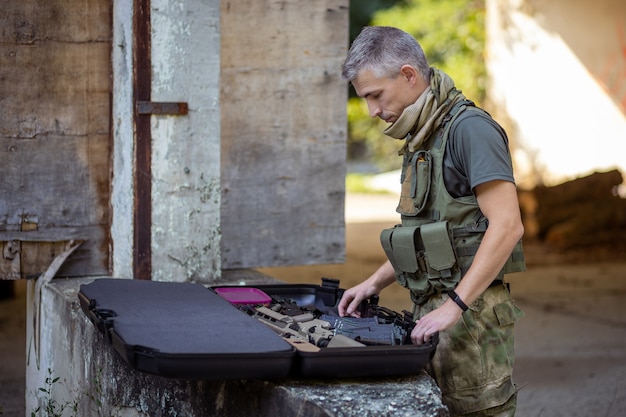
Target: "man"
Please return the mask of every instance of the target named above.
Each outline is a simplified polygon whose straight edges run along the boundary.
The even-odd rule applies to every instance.
[[[516,388],[512,381],[513,351],[513,323],[524,314],[514,305],[504,280],[504,273],[522,271],[525,267],[521,244],[523,230],[506,134],[490,116],[467,100],[445,73],[429,66],[421,48],[412,36],[398,29],[389,27],[366,27],[354,41],[344,64],[342,75],[351,82],[357,94],[367,101],[370,117],[379,117],[390,124],[385,134],[404,141],[401,195],[397,211],[401,214],[402,224],[381,233],[381,242],[389,259],[365,281],[345,292],[339,305],[339,315],[359,316],[358,304],[396,281],[410,290],[417,322],[411,336],[413,344],[427,343],[436,332],[440,335],[437,353],[427,368],[442,390],[443,400],[453,416],[513,416],[516,408]]]

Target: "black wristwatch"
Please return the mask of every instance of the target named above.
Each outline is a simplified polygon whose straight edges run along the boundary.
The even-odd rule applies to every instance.
[[[454,290],[449,290],[448,295],[464,312],[468,310],[468,306],[465,304]]]

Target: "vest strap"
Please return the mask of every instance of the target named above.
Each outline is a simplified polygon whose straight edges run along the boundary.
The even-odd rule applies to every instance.
[[[469,245],[471,246],[456,247],[456,253],[458,257],[465,257],[474,256],[478,250],[479,246],[480,245]]]
[[[440,211],[438,210],[425,210],[421,212],[419,216],[417,216],[401,215],[401,220],[407,220],[411,221],[415,220],[438,221],[440,217]]]

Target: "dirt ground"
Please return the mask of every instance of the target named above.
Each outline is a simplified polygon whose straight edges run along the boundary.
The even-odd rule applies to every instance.
[[[516,302],[527,314],[516,326],[516,358],[515,381],[522,388],[519,395],[517,417],[626,417],[626,315],[623,308],[626,303],[626,252],[587,254],[584,262],[571,254],[559,254],[539,245],[526,245],[529,271],[508,276]],[[322,276],[340,279],[342,287],[348,288],[364,279],[384,261],[384,254],[378,242],[379,231],[396,223],[394,210],[397,199],[392,196],[367,196],[351,195],[346,200],[346,260],[345,264],[261,269],[261,271],[291,283],[319,283]],[[17,297],[0,301],[0,404],[5,416],[24,416],[25,332],[25,285],[21,281],[16,287]],[[382,292],[380,303],[396,310],[411,309],[406,290],[394,285]]]

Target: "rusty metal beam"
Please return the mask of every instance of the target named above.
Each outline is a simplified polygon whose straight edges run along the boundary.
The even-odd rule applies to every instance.
[[[138,101],[136,104],[136,110],[138,114],[143,115],[184,115],[188,114],[188,103],[184,102],[158,102]]]
[[[152,178],[151,167],[152,143],[150,120],[150,114],[141,114],[136,109],[134,113],[135,135],[134,212],[134,234],[133,273],[135,279],[141,279],[150,280],[152,275],[151,231],[152,217]],[[152,82],[151,59],[151,33],[150,0],[134,0],[133,24],[134,50],[133,98],[135,103],[151,101],[151,86]]]

